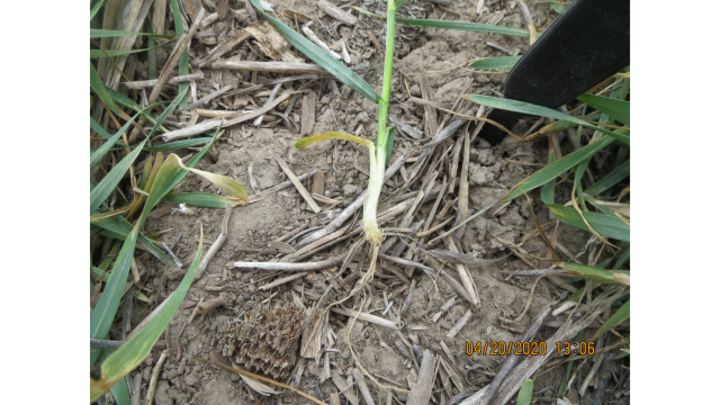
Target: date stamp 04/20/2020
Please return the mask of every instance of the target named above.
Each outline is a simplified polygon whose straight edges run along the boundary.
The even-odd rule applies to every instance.
[[[484,341],[472,342],[468,341],[466,344],[466,355],[478,354],[481,355],[502,356],[512,354],[520,356],[542,356],[547,354],[547,346],[545,342],[498,342]],[[594,342],[581,342],[577,343],[567,342],[556,342],[556,351],[557,355],[568,355],[572,354],[583,355],[593,355],[595,352]]]

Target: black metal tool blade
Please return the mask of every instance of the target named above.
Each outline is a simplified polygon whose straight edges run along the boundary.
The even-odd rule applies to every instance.
[[[573,99],[628,65],[630,60],[630,0],[574,0],[538,39],[507,76],[504,87],[505,98],[532,103],[550,108],[557,108]],[[510,129],[525,115],[494,108],[487,117]],[[479,135],[496,146],[507,134],[493,125],[486,124]]]

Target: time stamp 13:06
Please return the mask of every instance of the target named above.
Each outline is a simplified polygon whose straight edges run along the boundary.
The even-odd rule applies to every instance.
[[[547,346],[545,342],[494,342],[484,341],[472,342],[468,341],[466,344],[466,354],[469,355],[475,354],[484,355],[501,356],[511,354],[526,356],[538,356],[547,354]],[[557,355],[568,355],[572,354],[583,355],[593,355],[595,352],[595,342],[581,342],[577,343],[565,342],[556,342]]]

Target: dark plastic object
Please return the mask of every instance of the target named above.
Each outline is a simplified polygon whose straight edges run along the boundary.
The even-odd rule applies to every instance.
[[[506,78],[504,93],[505,98],[531,103],[555,109],[570,101],[628,65],[630,61],[630,0],[574,0],[563,12],[519,61]],[[510,130],[524,115],[495,108],[487,117],[498,122]],[[507,134],[493,125],[486,124],[479,135],[496,146]]]

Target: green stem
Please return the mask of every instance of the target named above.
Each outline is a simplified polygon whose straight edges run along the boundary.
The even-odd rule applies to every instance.
[[[382,188],[384,175],[388,140],[387,121],[392,79],[392,68],[394,56],[395,36],[395,20],[396,8],[393,0],[387,0],[387,17],[386,50],[384,71],[383,86],[379,107],[377,146],[375,154],[370,147],[370,175],[367,199],[364,206],[363,225],[367,238],[376,246],[382,242],[382,234],[379,229],[376,216],[377,212],[377,206]]]

